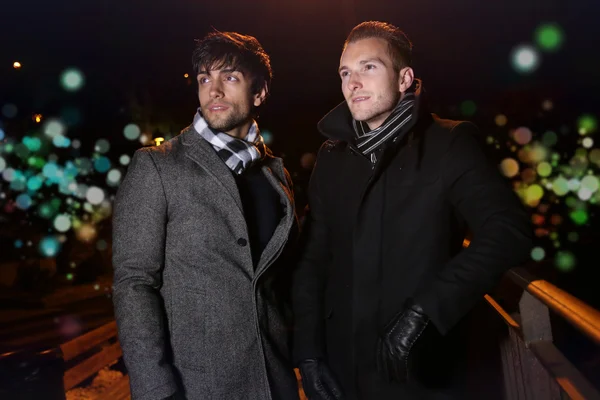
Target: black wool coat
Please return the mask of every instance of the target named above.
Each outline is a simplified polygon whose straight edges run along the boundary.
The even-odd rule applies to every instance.
[[[319,130],[330,139],[320,149],[309,187],[309,210],[304,231],[303,250],[294,278],[293,296],[295,317],[295,359],[320,358],[326,360],[350,399],[394,399],[461,398],[460,379],[464,370],[465,341],[464,318],[485,293],[493,289],[505,271],[524,262],[530,252],[532,232],[528,217],[518,198],[484,154],[476,127],[472,123],[444,120],[425,112],[416,113],[418,120],[411,131],[377,154],[376,163],[359,153],[352,143],[354,135],[349,108],[343,102],[319,122]],[[410,384],[385,383],[376,372],[375,352],[378,335],[389,320],[399,312],[408,296],[422,306],[437,331],[417,360]],[[469,249],[461,248],[468,228],[473,237]]]

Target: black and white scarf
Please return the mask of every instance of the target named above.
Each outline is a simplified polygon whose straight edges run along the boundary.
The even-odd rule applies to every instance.
[[[225,133],[212,130],[202,116],[199,109],[194,118],[193,125],[195,129],[203,138],[209,142],[223,161],[236,175],[240,175],[246,169],[255,163],[263,159],[266,153],[266,148],[257,124],[254,120],[248,133],[243,140],[231,136]]]
[[[380,127],[371,130],[365,121],[357,121],[353,119],[353,124],[356,135],[356,144],[361,153],[366,156],[371,155],[372,162],[374,159],[374,152],[384,147],[387,143],[403,136],[414,126],[416,119],[414,115],[414,111],[421,88],[421,82],[415,79],[415,83],[405,92],[403,99],[397,105]]]

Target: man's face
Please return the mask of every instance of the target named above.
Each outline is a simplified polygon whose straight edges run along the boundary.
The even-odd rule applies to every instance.
[[[251,90],[251,80],[242,72],[225,67],[221,69],[208,71],[200,71],[197,77],[199,89],[198,94],[202,114],[207,123],[212,129],[227,133],[237,137],[244,136],[247,132],[238,132],[240,128],[247,124],[251,119],[252,106],[259,106],[265,98],[258,94],[253,94]]]
[[[349,43],[346,47],[341,57],[339,71],[341,79],[343,93],[354,119],[360,121],[365,121],[372,130],[379,127],[389,115],[401,97],[399,75],[393,68],[393,64],[388,51],[387,41],[377,38],[368,38]]]

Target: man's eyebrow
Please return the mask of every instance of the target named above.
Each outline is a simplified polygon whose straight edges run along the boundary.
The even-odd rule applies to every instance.
[[[224,69],[218,70],[219,73],[231,73],[235,72],[239,73],[243,75],[243,71],[233,68],[226,68]],[[202,70],[198,72],[198,75],[209,75],[209,72],[205,70]]]
[[[362,65],[372,62],[377,62],[382,64],[385,65],[385,63],[381,58],[377,57],[371,57],[373,58],[364,59],[366,60],[361,60],[360,63]]]
[[[381,58],[377,57],[374,57],[366,59],[360,61],[359,63],[360,65],[364,65],[368,63],[375,62],[379,63],[383,65],[386,65],[384,61]],[[338,73],[341,73],[343,69],[344,70],[349,68],[348,67],[344,65],[338,69]]]

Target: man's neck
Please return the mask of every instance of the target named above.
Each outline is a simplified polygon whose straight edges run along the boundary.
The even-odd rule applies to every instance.
[[[243,140],[248,134],[251,126],[254,121],[250,118],[246,123],[239,125],[232,129],[226,132],[223,132],[231,136]]]

